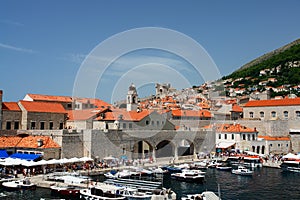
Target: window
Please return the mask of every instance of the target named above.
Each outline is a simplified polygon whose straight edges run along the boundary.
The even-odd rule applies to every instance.
[[[271,112],[271,117],[274,118],[276,117],[276,112],[274,111]]]
[[[30,125],[30,129],[35,129],[36,127],[36,122],[32,121]]]
[[[247,140],[250,141],[250,134],[247,134]]]
[[[300,118],[300,111],[296,111],[296,118]]]
[[[147,119],[145,123],[147,124],[145,125],[149,125],[149,121]]]
[[[254,142],[255,138],[255,134],[252,134],[252,139]]]
[[[284,111],[283,113],[284,117],[284,119],[288,119],[288,111]]]
[[[60,122],[59,127],[59,129],[63,129],[63,124],[64,123]]]
[[[286,144],[286,147],[288,147],[288,144]]]
[[[232,134],[232,140],[234,140],[234,134]]]
[[[45,122],[40,122],[40,129],[43,130],[45,129]]]
[[[52,121],[50,121],[49,124],[49,129],[52,130],[53,130],[53,126],[54,126]]]
[[[129,123],[129,128],[132,129],[132,123]]]
[[[270,144],[270,147],[272,147],[272,144]]]
[[[264,118],[264,112],[261,111],[260,114],[260,118]]]
[[[280,147],[280,144],[278,144],[278,147]]]
[[[19,121],[15,121],[14,124],[14,129],[17,130],[19,129]]]
[[[224,139],[228,140],[227,139],[227,134],[224,134]]]
[[[246,140],[246,136],[247,135],[243,134],[243,140]]]
[[[154,126],[154,121],[151,121],[151,125]]]
[[[254,113],[253,112],[249,112],[249,117],[252,118],[254,117]]]
[[[221,134],[219,134],[219,139],[221,139]]]
[[[158,127],[160,123],[158,122],[160,121],[157,121],[157,125]]]
[[[123,123],[123,129],[126,129],[126,123]]]
[[[6,130],[11,130],[11,121],[7,121],[6,124]]]

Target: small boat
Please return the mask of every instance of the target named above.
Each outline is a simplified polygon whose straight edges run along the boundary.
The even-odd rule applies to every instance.
[[[138,175],[136,174],[138,173],[127,170],[124,170],[120,171],[111,171],[104,174],[105,177],[108,178],[130,178],[131,176]]]
[[[108,184],[100,184],[98,185],[88,187],[90,188],[82,189],[80,191],[80,199],[84,199],[89,200],[91,199],[96,200],[125,200],[126,198],[126,197],[121,195],[121,191],[123,190],[123,187],[120,187]]]
[[[51,191],[51,193],[53,196],[68,197],[66,198],[79,199],[80,197],[80,189],[84,189],[79,187],[69,185],[65,186],[59,185],[54,185],[50,187]]]
[[[200,170],[190,170],[184,169],[186,170],[182,170],[182,172],[178,173],[171,174],[171,178],[181,181],[194,182],[203,182],[205,177],[205,172],[203,172]]]
[[[248,176],[252,176],[254,172],[255,171],[250,171],[252,170],[245,168],[247,167],[242,166],[238,166],[238,167],[237,169],[233,169],[232,172],[234,174]]]
[[[36,184],[32,183],[31,183],[29,179],[23,179],[19,180],[16,180],[4,182],[2,184],[3,187],[8,190],[35,190],[36,188]]]
[[[300,173],[300,161],[299,159],[296,159],[292,160],[284,160],[280,166],[280,168],[281,168],[283,172],[295,172]]]
[[[167,166],[163,166],[165,167],[160,167],[164,170],[166,170],[170,173],[177,173],[182,172],[182,169],[177,167]]]
[[[153,195],[149,192],[141,192],[137,190],[139,189],[128,188],[124,188],[124,190],[122,190],[121,189],[120,194],[123,196],[127,198],[127,200],[151,200],[152,196]]]
[[[218,170],[227,171],[231,171],[232,169],[232,167],[227,163],[222,163],[221,165],[217,165],[216,168]]]
[[[181,200],[221,200],[219,196],[217,196],[214,192],[210,191],[206,191],[204,192],[200,193],[202,194],[197,194],[187,195],[186,197],[182,197]]]

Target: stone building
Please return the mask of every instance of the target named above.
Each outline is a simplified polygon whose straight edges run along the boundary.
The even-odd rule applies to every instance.
[[[286,99],[282,99],[262,100],[250,101],[244,105],[243,109],[243,113],[244,119],[249,119],[270,120],[300,120],[300,98],[292,98],[294,99],[284,98]]]
[[[47,130],[60,129],[64,129],[65,127],[65,123],[67,118],[67,114],[64,108],[61,104],[57,103],[40,102],[24,101],[20,101],[19,100],[18,105],[20,107],[22,114],[21,125],[21,129],[25,130],[32,129]]]
[[[127,111],[124,109],[108,109],[102,112],[101,112],[99,117],[94,120],[94,129],[107,130],[111,129],[128,130],[175,130],[175,125],[168,120],[165,113],[161,114],[154,110],[150,110],[146,109],[138,112],[136,111]]]
[[[22,113],[20,107],[19,107],[17,102],[3,102],[2,105],[2,129],[5,130],[17,130],[21,128]]]
[[[21,157],[23,156],[21,155],[37,155],[36,158],[40,157],[42,159],[59,159],[60,155],[61,147],[48,136],[40,136],[26,135],[22,134],[24,135],[12,136],[1,136],[0,139],[0,149],[6,150],[9,155],[16,154]]]

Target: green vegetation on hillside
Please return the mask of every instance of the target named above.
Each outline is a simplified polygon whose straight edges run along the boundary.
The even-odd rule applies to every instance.
[[[260,71],[264,69],[271,69],[276,67],[280,65],[283,67],[281,68],[287,68],[286,64],[289,62],[294,61],[300,61],[300,44],[293,46],[286,50],[278,54],[273,56],[266,60],[264,60],[258,64],[252,66],[245,69],[239,70],[231,74],[232,75],[225,76],[222,78],[223,80],[228,79],[230,78],[235,79],[242,77],[254,77],[258,78],[259,76]],[[280,71],[283,73],[277,75],[279,75],[286,76],[284,80],[288,82],[293,81],[294,85],[296,83],[300,83],[299,68],[293,68],[291,69],[284,70]]]

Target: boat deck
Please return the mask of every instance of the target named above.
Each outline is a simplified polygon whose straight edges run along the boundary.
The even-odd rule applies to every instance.
[[[136,188],[140,190],[147,191],[152,191],[156,189],[162,188],[162,184],[161,182],[147,181],[136,179],[106,179],[108,180],[104,181],[106,183],[115,185],[119,185],[127,187]]]

